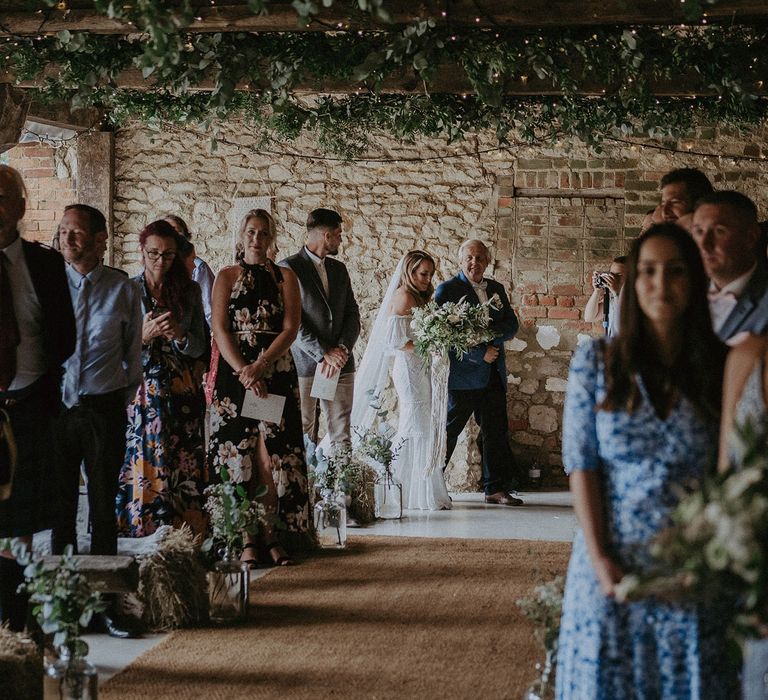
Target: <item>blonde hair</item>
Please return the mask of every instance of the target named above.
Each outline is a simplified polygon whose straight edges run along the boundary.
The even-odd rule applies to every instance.
[[[434,287],[431,283],[426,291],[423,292],[419,290],[415,283],[415,272],[422,262],[430,262],[434,271],[436,267],[434,259],[427,253],[421,250],[414,250],[407,253],[403,260],[400,282],[400,287],[404,287],[416,298],[424,302],[428,301],[431,297],[434,291]]]
[[[243,248],[242,238],[247,227],[248,221],[252,218],[260,218],[266,222],[270,239],[268,250],[268,255],[272,260],[279,251],[276,242],[276,225],[274,219],[270,213],[263,209],[259,208],[250,210],[243,217],[239,228],[238,237],[235,250],[235,260],[240,261],[243,256],[244,246]]]

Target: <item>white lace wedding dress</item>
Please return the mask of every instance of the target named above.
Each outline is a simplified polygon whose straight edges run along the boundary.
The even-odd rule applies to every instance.
[[[393,472],[403,487],[403,507],[411,509],[438,510],[451,508],[451,502],[445,484],[442,470],[438,468],[429,476],[425,476],[425,469],[429,459],[432,431],[444,430],[446,426],[431,426],[431,383],[429,366],[415,353],[404,349],[405,344],[414,338],[410,326],[411,316],[392,315],[388,318],[386,342],[388,349],[395,352],[392,374],[398,398],[398,431],[393,441],[393,446],[400,446],[393,465]]]

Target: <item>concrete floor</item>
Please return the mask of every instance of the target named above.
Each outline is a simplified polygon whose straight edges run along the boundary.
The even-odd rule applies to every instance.
[[[518,539],[556,541],[568,541],[572,539],[576,522],[569,492],[532,492],[522,494],[525,505],[518,507],[484,505],[482,494],[452,494],[454,508],[450,511],[407,511],[401,521],[379,521],[367,527],[349,529],[349,536],[389,536],[439,538]],[[84,637],[90,646],[89,659],[98,669],[102,683],[165,638],[165,634],[148,635],[142,639],[130,640],[117,640],[103,634],[89,634]],[[252,571],[252,580],[270,573],[270,569]]]

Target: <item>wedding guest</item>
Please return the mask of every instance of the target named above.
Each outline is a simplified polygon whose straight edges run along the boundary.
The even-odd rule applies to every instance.
[[[466,299],[472,306],[487,302],[494,296],[498,297],[500,308],[489,307],[490,327],[496,336],[493,341],[475,346],[460,359],[451,352],[448,394],[446,465],[450,459],[459,436],[472,413],[480,428],[482,443],[483,485],[486,503],[510,506],[522,505],[522,500],[509,491],[520,487],[524,477],[515,463],[509,446],[506,395],[506,372],[504,342],[514,337],[519,325],[503,285],[491,278],[484,278],[484,273],[490,261],[489,249],[480,240],[473,239],[463,242],[459,249],[460,273],[438,286],[435,297],[438,304]]]
[[[212,471],[217,473],[224,467],[232,481],[244,484],[251,494],[261,484],[268,488],[261,500],[270,512],[277,514],[283,529],[267,530],[261,544],[268,561],[277,566],[292,564],[289,552],[309,545],[308,483],[299,402],[298,379],[290,348],[298,332],[301,315],[301,298],[296,277],[291,269],[279,267],[269,259],[268,252],[276,237],[275,221],[264,209],[247,212],[240,229],[243,254],[239,264],[223,268],[216,277],[213,295],[213,332],[220,354],[212,398],[209,461]],[[247,391],[259,397],[275,394],[286,398],[279,425],[241,415]],[[259,545],[247,537],[241,559],[255,566],[259,559]]]
[[[643,233],[654,224],[663,222],[662,208],[660,204],[654,208],[649,210],[644,217],[640,229],[640,233]]]
[[[313,442],[317,442],[318,421],[318,400],[310,396],[316,369],[319,365],[323,375],[330,378],[338,374],[339,378],[334,399],[319,401],[328,423],[328,431],[331,444],[350,442],[351,432],[350,418],[354,392],[355,364],[352,352],[360,331],[360,315],[345,265],[332,257],[338,254],[342,235],[342,217],[331,209],[320,208],[310,212],[307,221],[307,242],[300,252],[281,261],[280,265],[291,269],[297,277],[301,293],[301,324],[292,350],[299,377],[303,431]]]
[[[126,409],[142,379],[141,349],[142,331],[141,303],[136,286],[123,274],[101,264],[101,247],[107,236],[105,217],[97,209],[81,203],[66,207],[58,228],[77,325],[77,352],[67,360],[62,385],[63,408],[56,425],[58,518],[52,534],[52,552],[60,555],[68,544],[77,552],[76,526],[81,462],[87,476],[91,540],[90,554],[111,555],[117,554],[117,527],[114,510],[119,475],[125,453]]]
[[[714,190],[709,180],[703,172],[694,168],[681,168],[672,170],[663,176],[661,182],[661,217],[664,223],[675,223],[687,230],[691,228],[691,216],[698,201],[702,198],[711,194]]]
[[[673,604],[651,598],[622,604],[614,599],[615,587],[625,574],[646,572],[652,563],[648,545],[665,525],[682,492],[715,467],[721,390],[725,349],[712,330],[706,299],[707,281],[695,243],[684,230],[670,223],[653,226],[635,242],[628,257],[619,336],[611,342],[595,340],[579,345],[572,360],[564,410],[563,453],[580,528],[575,537],[565,588],[557,665],[556,696],[561,699],[666,698],[734,698],[734,677],[727,667],[721,621],[706,608],[692,604]]]
[[[170,224],[178,234],[184,238],[192,247],[192,264],[191,279],[200,286],[202,297],[202,301],[206,322],[209,328],[211,327],[211,296],[214,279],[214,275],[209,265],[196,254],[191,240],[192,235],[188,226],[184,219],[176,215],[168,215],[163,219]]]
[[[57,252],[20,238],[18,226],[26,210],[26,192],[21,174],[9,166],[0,164],[0,496],[0,538],[15,537],[31,547],[32,535],[51,526],[53,517],[50,466],[53,422],[60,405],[60,381],[63,364],[74,351],[76,336],[75,322],[62,258]],[[17,589],[24,580],[24,570],[9,551],[0,551],[0,620],[16,632],[24,628],[27,616],[28,596]],[[13,433],[17,450],[14,471],[5,435],[7,428]]]
[[[737,336],[746,332],[761,334],[768,331],[768,310],[766,306],[768,294],[768,269],[755,204],[746,196],[736,191],[720,191],[700,199],[693,217],[691,234],[699,247],[705,270],[710,280],[709,291],[710,310],[715,331],[723,341],[736,342]]]
[[[413,309],[424,306],[433,295],[432,279],[435,271],[435,262],[425,251],[415,250],[406,254],[400,261],[390,282],[370,334],[366,349],[357,372],[352,417],[356,430],[365,430],[374,427],[379,412],[376,397],[381,397],[388,384],[391,355],[395,354],[392,375],[398,400],[398,430],[391,443],[397,447],[391,470],[402,485],[403,508],[433,510],[451,509],[451,501],[445,485],[442,469],[435,469],[428,478],[424,473],[429,463],[434,432],[431,420],[432,391],[430,366],[414,352],[414,335],[410,326]]]
[[[195,532],[202,532],[205,526],[202,510],[202,492],[206,481],[202,427],[204,407],[201,389],[193,374],[194,361],[205,352],[204,318],[199,286],[192,282],[178,254],[181,239],[169,223],[159,220],[149,224],[140,234],[140,249],[144,270],[134,280],[143,310],[142,341],[143,379],[129,408],[126,449],[117,499],[118,530],[123,536],[139,537],[151,534],[162,524],[177,526],[187,522]]]
[[[593,292],[584,309],[584,320],[592,323],[601,322],[605,323],[604,316],[606,297],[609,305],[606,332],[606,337],[613,338],[618,332],[619,325],[618,321],[619,313],[620,294],[624,281],[626,256],[619,256],[614,258],[607,273],[594,271],[592,277]]]
[[[723,401],[718,467],[720,471],[725,471],[730,466],[741,467],[744,456],[738,433],[739,430],[749,424],[758,431],[768,428],[768,335],[751,336],[731,351],[726,362],[724,382]]]

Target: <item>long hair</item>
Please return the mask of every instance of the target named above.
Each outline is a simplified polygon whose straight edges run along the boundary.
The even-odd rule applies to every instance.
[[[414,250],[407,253],[404,258],[401,274],[400,287],[405,287],[422,305],[431,299],[434,289],[431,283],[426,291],[423,292],[419,290],[415,283],[415,273],[420,264],[426,261],[432,264],[433,272],[436,268],[434,260],[428,253],[420,250]]]
[[[275,220],[269,212],[260,208],[248,210],[242,219],[238,231],[238,236],[235,248],[235,261],[238,262],[242,260],[244,255],[244,248],[242,238],[247,227],[249,219],[254,218],[260,218],[267,223],[270,239],[270,243],[268,249],[268,258],[273,259],[279,251],[276,243],[277,233]]]
[[[181,252],[186,240],[178,234],[170,223],[162,219],[148,224],[141,232],[139,236],[140,245],[143,251],[147,239],[151,236],[156,236],[173,241],[176,246],[177,253],[163,279],[163,303],[172,313],[177,322],[182,319],[187,300],[191,297],[189,292],[192,282],[183,260]]]
[[[180,229],[179,234],[189,241],[191,238],[191,233],[188,225],[185,220],[181,217],[174,214],[170,214],[163,217],[164,220],[175,223],[178,227]]]
[[[713,331],[707,296],[708,282],[697,245],[685,230],[673,224],[666,223],[652,226],[635,241],[628,256],[626,278],[622,291],[619,334],[606,348],[606,396],[599,408],[603,410],[625,410],[631,413],[640,406],[641,396],[636,375],[642,375],[647,390],[653,395],[653,387],[660,386],[659,379],[665,379],[681,394],[691,401],[699,415],[706,419],[717,419],[720,411],[723,371],[727,349]],[[666,238],[675,244],[685,263],[689,280],[689,300],[687,308],[679,319],[682,347],[673,368],[665,368],[656,353],[653,339],[648,332],[635,288],[640,250],[647,241],[656,237]]]

